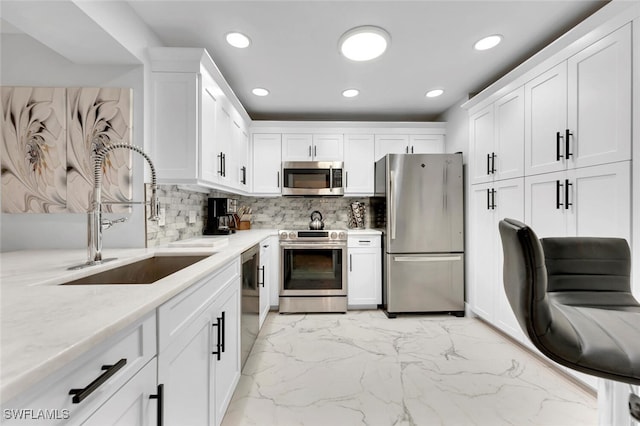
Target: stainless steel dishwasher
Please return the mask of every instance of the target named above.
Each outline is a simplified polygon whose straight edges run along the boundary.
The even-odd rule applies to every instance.
[[[241,303],[242,307],[241,318],[241,368],[243,368],[250,353],[259,332],[259,309],[260,305],[258,283],[259,253],[259,245],[255,245],[241,254],[242,271],[242,299]]]

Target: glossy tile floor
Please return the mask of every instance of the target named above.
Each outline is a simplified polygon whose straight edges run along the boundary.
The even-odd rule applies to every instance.
[[[414,316],[388,320],[382,311],[353,311],[345,314],[282,315],[270,313],[256,342],[223,422],[223,426],[250,425],[268,426],[311,425],[333,426],[348,425],[538,425],[597,425],[596,399],[561,376],[548,366],[477,319],[445,316]]]

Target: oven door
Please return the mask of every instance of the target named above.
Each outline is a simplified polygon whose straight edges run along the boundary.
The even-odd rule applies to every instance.
[[[318,243],[289,243],[281,242],[281,267],[280,296],[347,296],[347,279],[346,244]]]

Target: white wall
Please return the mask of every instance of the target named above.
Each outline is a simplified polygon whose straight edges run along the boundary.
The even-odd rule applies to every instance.
[[[7,86],[92,87],[122,87],[133,88],[133,141],[135,145],[143,146],[144,80],[144,66],[84,65],[74,64],[27,35],[17,34],[3,34],[0,41],[0,84]],[[83,248],[87,246],[86,214],[2,214],[0,221],[0,250],[59,248]],[[142,206],[136,206],[126,223],[117,225],[104,233],[104,247],[145,247],[145,224]],[[134,200],[142,200],[145,162],[134,153],[133,180]]]

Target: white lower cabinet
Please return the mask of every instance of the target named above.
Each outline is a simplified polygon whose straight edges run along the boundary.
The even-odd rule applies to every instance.
[[[260,265],[258,273],[258,282],[260,295],[259,312],[259,327],[261,328],[264,322],[272,304],[272,288],[278,286],[277,279],[277,271],[280,263],[273,260],[278,259],[277,255],[278,249],[278,241],[276,237],[269,237],[260,242]],[[276,302],[277,305],[277,297]]]
[[[156,346],[156,317],[153,313],[99,345],[17,397],[2,406],[2,425],[74,425],[83,424],[92,425],[114,424],[155,425],[157,401],[149,399],[149,395],[156,394],[156,370],[155,366]]]
[[[158,355],[158,383],[164,386],[164,424],[206,425],[220,425],[240,375],[240,286],[239,261],[235,260],[201,282],[191,287],[158,308],[160,351]]]
[[[360,232],[354,233],[350,232],[348,239],[348,275],[347,280],[348,302],[349,308],[374,308],[382,303],[382,283],[381,266],[382,262],[381,251],[381,237],[380,233],[364,233]]]
[[[518,220],[524,220],[524,178],[515,178],[491,183],[472,185],[470,197],[470,214],[471,218],[469,248],[472,260],[469,266],[469,279],[470,287],[469,302],[473,311],[478,315],[520,341],[524,341],[524,335],[520,328],[507,300],[503,285],[502,277],[503,257],[502,246],[498,227],[499,221],[506,217]]]

